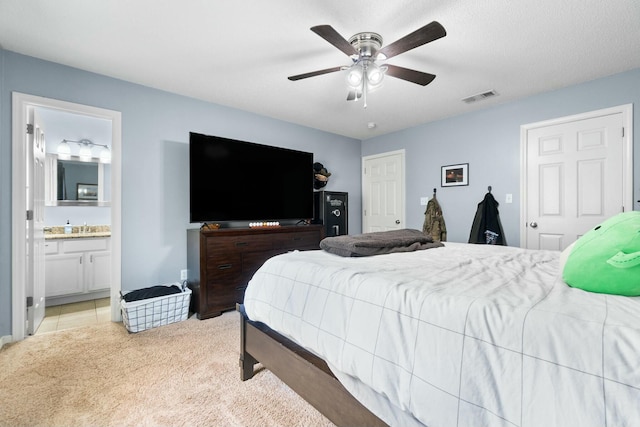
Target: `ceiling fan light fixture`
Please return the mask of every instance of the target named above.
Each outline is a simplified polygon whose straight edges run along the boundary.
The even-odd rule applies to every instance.
[[[383,42],[383,38],[379,34],[371,32],[362,32],[356,34],[349,39],[349,42],[358,53],[359,58],[374,58],[381,47]]]
[[[360,64],[354,64],[349,70],[347,74],[347,82],[350,87],[355,88],[360,88],[363,78],[363,70]]]
[[[367,69],[367,80],[368,84],[374,87],[379,85],[382,83],[387,67],[385,66],[379,66],[374,63],[370,63]]]
[[[349,57],[352,63],[348,66],[335,67],[287,77],[290,81],[294,81],[344,70],[348,71],[345,78],[351,90],[348,92],[347,101],[363,99],[364,108],[367,108],[367,92],[379,88],[386,73],[392,77],[420,85],[425,86],[435,79],[435,75],[390,64],[379,66],[374,62],[383,61],[446,36],[446,31],[438,21],[433,21],[428,24],[384,47],[382,38],[378,33],[366,32],[357,33],[348,40],[343,37],[330,25],[320,25],[311,27],[311,30]]]

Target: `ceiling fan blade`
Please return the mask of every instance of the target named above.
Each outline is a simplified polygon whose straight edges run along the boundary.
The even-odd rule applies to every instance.
[[[432,74],[422,72],[406,68],[388,64],[386,65],[387,69],[386,74],[396,78],[402,79],[410,82],[425,86],[434,80],[436,76]]]
[[[311,30],[327,41],[334,46],[349,56],[354,55],[359,55],[355,48],[334,29],[329,25],[320,25],[318,26],[311,27]]]
[[[343,67],[332,67],[334,68],[330,68],[316,71],[297,75],[292,76],[288,77],[289,80],[294,81],[303,79],[316,76],[325,74],[335,72],[342,70]]]
[[[378,55],[383,54],[387,59],[415,48],[438,39],[446,35],[446,31],[442,25],[436,21],[434,21],[421,28],[390,44],[384,47],[378,51]]]

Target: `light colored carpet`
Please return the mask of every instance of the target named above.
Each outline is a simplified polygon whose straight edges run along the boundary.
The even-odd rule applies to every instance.
[[[15,426],[332,426],[330,422],[268,371],[262,368],[251,380],[242,382],[239,377],[239,313],[229,312],[217,318],[200,321],[193,317],[185,321],[130,335],[121,324],[109,323],[35,336],[5,346],[0,352],[0,425]]]

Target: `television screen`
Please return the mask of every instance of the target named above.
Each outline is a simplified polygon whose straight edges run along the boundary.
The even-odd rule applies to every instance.
[[[201,134],[191,132],[190,137],[189,153],[190,163],[190,222],[255,221],[273,221],[309,219],[313,217],[313,154],[305,152]]]

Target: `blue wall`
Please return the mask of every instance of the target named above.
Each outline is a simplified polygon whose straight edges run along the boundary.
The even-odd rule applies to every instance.
[[[406,191],[407,227],[421,229],[424,218],[424,206],[420,206],[420,197],[432,197],[433,188],[437,188],[437,197],[442,207],[450,241],[467,242],[478,202],[483,198],[488,186],[492,186],[492,192],[500,204],[500,216],[507,241],[510,246],[519,246],[520,194],[520,125],[631,103],[634,104],[634,201],[640,200],[640,110],[640,68],[631,71],[538,95],[521,100],[427,124],[367,140],[362,143],[362,155],[366,156],[404,148],[406,152]],[[469,186],[440,188],[441,166],[469,162]],[[504,203],[506,194],[513,194],[513,204]],[[640,204],[636,202],[634,210],[640,210]]]
[[[316,160],[324,164],[332,174],[327,190],[350,192],[349,228],[355,231],[361,229],[360,141],[173,94],[3,50],[0,51],[0,336],[11,335],[11,99],[12,91],[120,111],[122,118],[122,288],[130,289],[178,280],[180,269],[186,268],[186,229],[194,226],[189,223],[188,200],[188,133],[192,131],[313,152]]]

